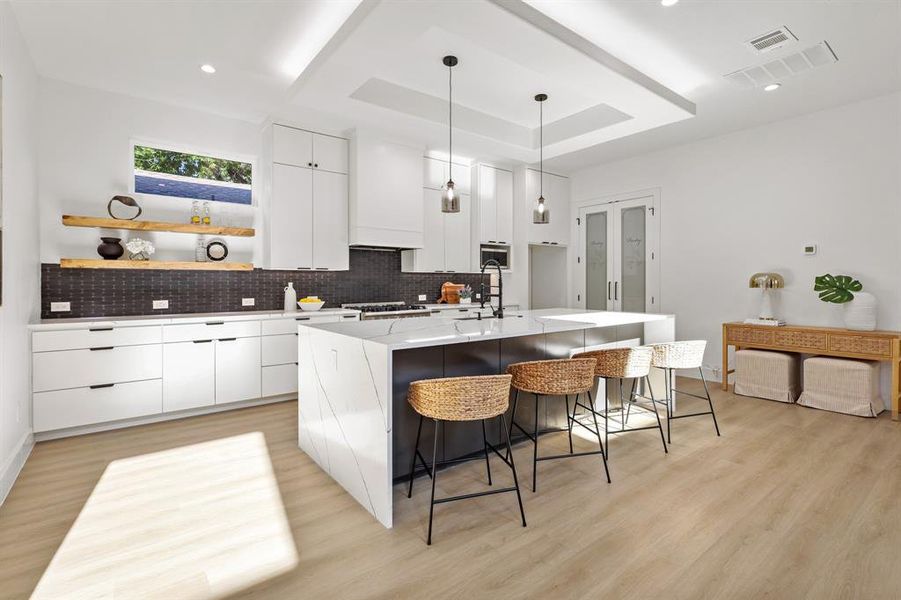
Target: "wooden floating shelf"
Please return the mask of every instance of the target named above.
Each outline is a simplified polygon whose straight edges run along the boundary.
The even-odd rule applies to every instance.
[[[169,261],[144,261],[89,259],[65,259],[60,260],[60,267],[66,269],[80,268],[85,269],[131,269],[154,270],[183,270],[206,271],[253,271],[253,265],[249,263],[217,262],[191,262]]]
[[[62,223],[66,226],[79,227],[168,232],[243,237],[252,237],[256,234],[254,228],[230,227],[185,223],[154,221],[139,221],[119,220],[110,218],[62,215]]]

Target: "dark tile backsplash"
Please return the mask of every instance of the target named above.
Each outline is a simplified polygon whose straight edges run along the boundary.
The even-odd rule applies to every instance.
[[[300,298],[307,295],[318,295],[326,301],[326,307],[336,307],[343,303],[397,301],[416,303],[419,294],[427,294],[429,303],[436,301],[443,282],[468,283],[478,290],[479,274],[400,273],[401,252],[354,249],[350,253],[350,271],[335,272],[278,271],[257,269],[250,272],[118,270],[94,269],[62,269],[56,264],[42,264],[42,318],[91,317],[178,313],[279,310],[283,307],[284,287],[292,280]],[[50,313],[50,302],[71,302],[71,312]],[[152,300],[169,300],[169,310],[152,310]],[[254,297],[255,307],[241,307],[243,297]]]

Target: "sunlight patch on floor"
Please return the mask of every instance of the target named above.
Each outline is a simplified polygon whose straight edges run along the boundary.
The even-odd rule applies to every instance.
[[[262,433],[256,432],[114,461],[107,467],[42,577],[32,598],[176,598],[180,600],[221,598],[295,568],[299,560]]]

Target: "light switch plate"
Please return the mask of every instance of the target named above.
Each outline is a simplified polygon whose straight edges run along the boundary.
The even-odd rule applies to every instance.
[[[152,308],[155,310],[161,310],[169,308],[169,304],[168,300],[154,300]]]
[[[70,302],[51,302],[50,307],[50,312],[67,312],[71,311]]]
[[[817,245],[815,244],[806,244],[803,248],[805,256],[806,255],[815,255],[817,252]]]
[[[418,297],[418,301],[423,302],[425,302],[427,299],[427,295],[425,294],[419,294]]]
[[[245,307],[250,307],[255,306],[255,298],[242,298],[242,306]]]

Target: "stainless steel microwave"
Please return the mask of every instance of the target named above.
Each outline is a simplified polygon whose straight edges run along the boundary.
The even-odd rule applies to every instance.
[[[506,245],[493,245],[483,244],[480,248],[480,266],[485,264],[488,260],[492,259],[498,262],[502,269],[511,269],[510,256],[510,247]]]

